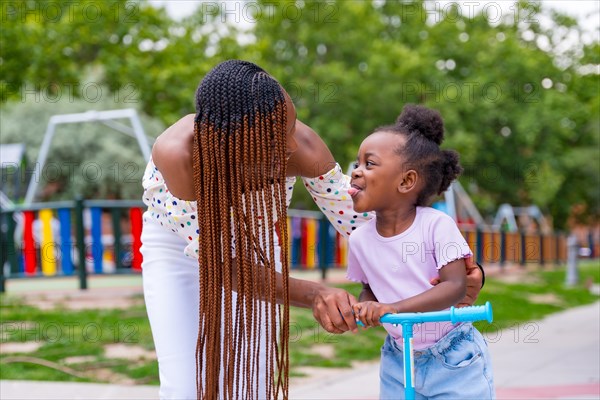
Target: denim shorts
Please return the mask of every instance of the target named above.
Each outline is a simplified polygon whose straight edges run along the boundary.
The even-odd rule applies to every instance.
[[[471,323],[464,323],[454,329],[432,346],[425,349],[413,352],[415,369],[414,382],[416,399],[453,399],[468,400],[495,399],[495,393],[489,352],[487,344],[479,331],[473,327]],[[403,349],[392,337],[388,335],[381,350],[380,379],[380,399],[404,399],[404,382]]]

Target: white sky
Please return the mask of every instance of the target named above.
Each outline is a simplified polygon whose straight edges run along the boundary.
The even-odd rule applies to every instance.
[[[560,11],[578,19],[581,26],[594,35],[597,40],[599,39],[597,30],[600,28],[600,1],[596,0],[542,0],[543,5]],[[167,11],[172,18],[179,19],[189,15],[201,4],[204,3],[220,7],[228,7],[229,10],[235,10],[235,5],[232,5],[230,1],[218,0],[150,0],[149,3],[155,5],[162,5],[166,7]],[[465,9],[478,11],[486,7],[489,16],[493,18],[493,12],[497,9],[501,9],[507,12],[512,7],[516,4],[516,0],[497,0],[493,1],[487,0],[481,0],[477,1],[471,0],[450,1],[448,0],[428,0],[430,9],[442,9],[450,3],[457,3],[462,4]]]

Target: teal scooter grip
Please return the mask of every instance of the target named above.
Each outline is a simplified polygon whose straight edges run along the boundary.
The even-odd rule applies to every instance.
[[[475,321],[481,321],[485,320],[489,323],[493,323],[493,313],[491,305],[489,301],[482,306],[472,306],[459,308],[453,307],[450,308],[451,317],[450,321],[453,323]]]
[[[404,323],[409,323],[418,324],[428,322],[440,322],[449,321],[453,323],[464,322],[470,322],[486,320],[490,323],[493,321],[493,312],[491,303],[487,302],[482,306],[474,306],[458,308],[452,306],[449,310],[430,312],[403,313],[393,314],[386,314],[380,318],[380,322],[400,325]]]

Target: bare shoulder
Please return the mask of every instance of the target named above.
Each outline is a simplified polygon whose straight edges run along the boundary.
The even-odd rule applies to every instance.
[[[152,154],[153,162],[161,173],[171,193],[177,197],[186,200],[194,200],[193,179],[192,152],[192,148],[194,133],[194,114],[189,114],[180,119],[164,131],[157,139],[152,149]]]
[[[194,119],[194,114],[190,114],[185,116],[166,129],[162,134],[158,136],[153,147],[153,159],[156,155],[161,158],[169,156],[170,150],[175,150],[178,148],[184,149],[189,147],[187,141],[193,141]]]

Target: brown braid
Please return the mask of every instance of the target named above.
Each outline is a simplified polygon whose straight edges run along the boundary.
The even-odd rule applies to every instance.
[[[259,67],[249,62],[230,60],[218,65],[202,81],[197,91],[193,157],[194,187],[198,209],[199,237],[199,277],[200,283],[199,332],[196,353],[198,398],[207,399],[257,398],[260,385],[265,385],[267,398],[288,397],[289,340],[288,246],[285,168],[287,112],[283,90],[277,82]],[[278,306],[276,264],[281,261],[282,265],[281,310]],[[282,259],[276,259],[275,244],[278,239],[274,229],[278,223]],[[260,382],[259,368],[266,370],[266,382]],[[266,352],[266,365],[261,365],[260,350]],[[234,304],[233,293],[235,288],[238,293]]]

